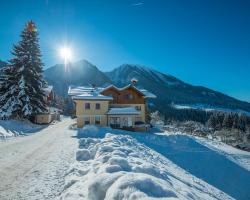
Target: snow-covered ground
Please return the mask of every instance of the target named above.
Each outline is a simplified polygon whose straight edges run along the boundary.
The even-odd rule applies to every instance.
[[[46,127],[48,125],[42,125],[34,124],[28,121],[9,120],[0,120],[0,139],[5,139],[21,135],[29,135],[37,132],[42,129]]]
[[[87,127],[77,133],[81,141],[76,156],[76,160],[67,176],[65,189],[60,198],[69,200],[78,199],[157,199],[231,199],[230,195],[238,199],[249,199],[250,195],[249,187],[250,173],[218,153],[198,143],[192,138],[182,135],[171,136],[130,132],[105,128]]]
[[[171,133],[171,132],[156,133],[147,139],[146,144],[156,149],[179,166],[212,185],[237,199],[250,199],[250,192],[249,188],[250,176],[250,153],[236,149],[221,142],[199,137],[195,137],[179,132]]]
[[[4,140],[0,140],[0,199],[7,200],[11,199],[30,200],[56,199],[69,200],[94,199],[182,199],[229,199],[250,200],[250,187],[249,154],[215,141],[189,136],[184,134],[154,133],[138,133],[119,130],[114,130],[110,128],[99,128],[91,126],[76,130],[70,130],[68,126],[75,122],[67,117],[60,122],[49,126],[41,126],[29,127],[33,125],[10,127],[1,125],[7,129],[13,130],[28,136]],[[19,123],[13,121],[9,124]]]
[[[237,164],[250,171],[250,152],[245,151],[238,149],[226,144],[219,141],[214,140],[200,137],[195,137],[196,141],[205,146],[223,155],[224,155],[229,159]]]
[[[40,126],[30,127],[28,124],[26,130],[24,125],[13,127],[15,126],[4,126],[6,128],[27,134],[30,133],[37,133],[24,137],[17,137],[10,140],[0,140],[0,200],[33,200],[37,199],[41,200],[48,199],[55,199],[60,194],[63,189],[64,183],[64,178],[71,162],[73,162],[75,155],[75,151],[77,148],[77,141],[74,137],[75,132],[68,129],[69,125],[73,123],[72,119],[63,118],[62,121],[50,126]],[[17,122],[9,121],[9,124],[20,124]]]
[[[155,134],[165,136],[181,135],[189,137],[193,139],[197,142],[220,154],[225,156],[233,162],[244,168],[249,171],[250,171],[250,152],[244,151],[231,146],[226,144],[222,142],[217,139],[211,138],[206,138],[202,137],[194,136],[180,132],[173,132],[166,131],[162,132],[156,133]]]

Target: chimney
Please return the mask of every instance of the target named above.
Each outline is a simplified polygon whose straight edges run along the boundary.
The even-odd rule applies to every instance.
[[[92,83],[88,85],[92,86],[91,87],[91,92],[94,92],[96,89],[96,84]]]
[[[131,81],[131,85],[135,86],[138,81],[136,78],[132,78]]]

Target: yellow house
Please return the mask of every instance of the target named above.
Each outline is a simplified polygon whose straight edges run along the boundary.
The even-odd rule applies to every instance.
[[[109,103],[112,99],[112,97],[106,97],[102,95],[97,95],[89,93],[84,93],[80,95],[78,95],[73,97],[76,107],[77,125],[78,127],[82,127],[85,125],[91,124],[105,126],[107,125],[107,113],[109,109]]]
[[[111,85],[105,88],[83,87],[70,87],[68,93],[69,96],[71,96],[75,104],[76,113],[77,119],[77,126],[80,128],[84,126],[89,124],[101,126],[109,126],[113,128],[118,128],[130,130],[143,131],[147,128],[146,121],[146,106],[145,106],[147,98],[155,98],[157,97],[153,94],[143,89],[139,89],[132,84],[130,84],[122,88],[119,88],[113,85]]]

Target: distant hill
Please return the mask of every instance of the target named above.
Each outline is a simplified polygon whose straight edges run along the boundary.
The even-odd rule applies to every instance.
[[[184,82],[170,75],[164,74],[148,67],[137,65],[125,64],[109,72],[101,72],[97,67],[85,60],[74,63],[68,64],[68,69],[66,72],[63,65],[56,65],[44,71],[46,80],[53,85],[57,93],[63,96],[67,96],[68,85],[87,85],[93,83],[99,86],[103,86],[112,83],[118,86],[123,86],[128,84],[132,78],[136,78],[138,81],[137,86],[148,90],[157,95],[157,98],[150,101],[150,105],[164,113],[167,107],[173,103],[176,104],[201,104],[230,109],[239,109],[247,111],[250,111],[250,103],[244,102],[219,92],[200,86],[194,86]]]

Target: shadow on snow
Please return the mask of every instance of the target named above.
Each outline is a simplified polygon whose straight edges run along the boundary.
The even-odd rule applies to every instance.
[[[94,137],[103,138],[105,135],[105,133],[122,134],[129,135],[134,138],[139,142],[145,145],[164,156],[179,166],[195,176],[201,179],[226,193],[235,198],[241,200],[250,200],[250,172],[247,170],[236,164],[217,152],[206,147],[200,144],[193,139],[187,136],[183,135],[172,135],[168,136],[151,134],[146,133],[138,133],[126,131],[116,130],[109,128],[102,128],[95,131],[90,129],[87,134],[79,129],[78,134],[78,138],[85,137]]]
[[[8,133],[12,133],[16,135],[21,135],[25,136],[26,135],[30,135],[35,133],[49,126],[50,125],[41,125],[32,123],[28,121],[10,120],[0,120],[0,127],[5,131]]]

